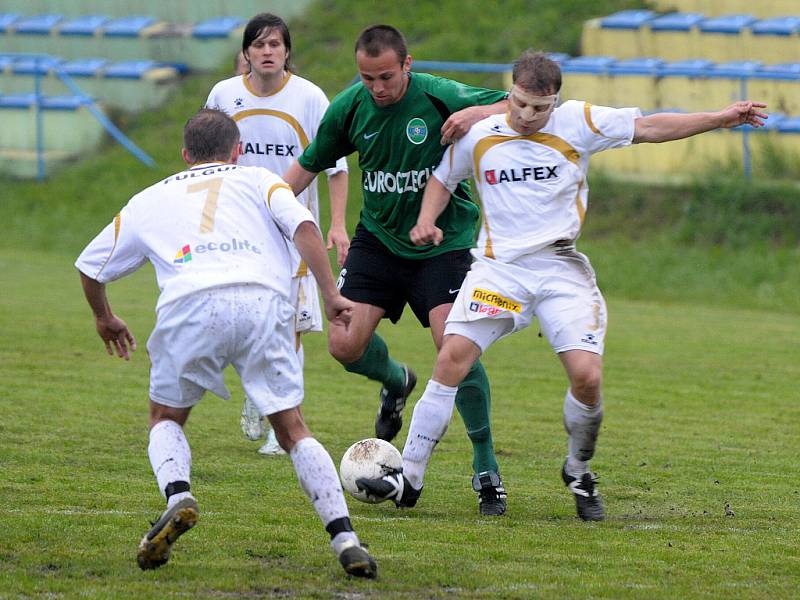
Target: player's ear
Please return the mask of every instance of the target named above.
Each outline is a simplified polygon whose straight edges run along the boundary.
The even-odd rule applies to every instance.
[[[407,55],[403,63],[402,69],[407,75],[411,70],[411,66],[413,61],[411,55]]]
[[[187,149],[182,147],[181,151],[181,155],[183,159],[187,165],[191,165],[192,161]]]
[[[230,158],[228,162],[232,164],[236,164],[240,155],[241,149],[241,145],[238,141],[233,148],[231,152]]]

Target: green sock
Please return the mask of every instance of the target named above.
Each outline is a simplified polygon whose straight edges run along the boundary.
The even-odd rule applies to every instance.
[[[373,334],[363,354],[357,361],[343,365],[346,371],[363,375],[372,380],[379,381],[393,394],[402,394],[405,377],[402,365],[394,360],[389,355],[388,348],[383,340],[377,333]]]
[[[491,398],[488,378],[480,361],[476,361],[472,368],[460,385],[455,400],[456,406],[463,420],[469,437],[473,446],[473,469],[476,474],[487,471],[499,473],[499,469],[494,452],[490,421]]]

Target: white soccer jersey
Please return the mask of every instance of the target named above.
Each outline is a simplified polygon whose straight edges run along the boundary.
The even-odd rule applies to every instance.
[[[618,109],[594,106],[578,101],[568,101],[554,110],[546,125],[539,131],[530,135],[521,135],[509,126],[506,115],[494,115],[475,124],[466,136],[449,148],[433,175],[452,191],[460,181],[474,176],[482,203],[483,222],[475,254],[507,262],[562,240],[574,241],[578,237],[587,207],[588,190],[587,175],[590,155],[603,150],[630,145],[634,134],[634,120],[642,114],[637,108]]]
[[[265,169],[218,163],[208,163],[195,166],[165,179],[135,195],[108,226],[86,247],[77,260],[76,267],[87,276],[103,283],[115,280],[132,272],[148,260],[153,264],[161,293],[156,310],[177,299],[204,289],[228,285],[250,283],[266,286],[289,298],[291,276],[289,243],[301,222],[314,220],[310,211],[297,202],[290,188],[281,178]]]
[[[265,167],[277,174],[282,175],[316,135],[320,121],[329,104],[324,92],[312,82],[288,72],[279,90],[267,96],[258,96],[250,85],[246,75],[240,75],[218,82],[212,89],[206,103],[207,108],[220,108],[236,121],[241,135],[239,164]],[[297,198],[320,220],[316,178]],[[347,171],[346,159],[340,158],[335,167],[324,171],[330,176],[340,171]]]

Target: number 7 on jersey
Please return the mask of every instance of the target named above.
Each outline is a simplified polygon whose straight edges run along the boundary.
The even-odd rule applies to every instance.
[[[206,191],[207,195],[203,209],[200,227],[200,233],[208,233],[213,231],[215,215],[220,191],[224,178],[218,177],[204,181],[188,185],[187,192],[192,193]]]

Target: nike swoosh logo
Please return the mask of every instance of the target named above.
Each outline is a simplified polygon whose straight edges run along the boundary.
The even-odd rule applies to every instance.
[[[453,289],[449,289],[449,294],[457,294],[460,290],[460,288],[454,290]]]
[[[380,132],[377,131],[370,134],[366,134],[366,133],[363,134],[363,138],[366,140],[368,140],[375,136]]]

